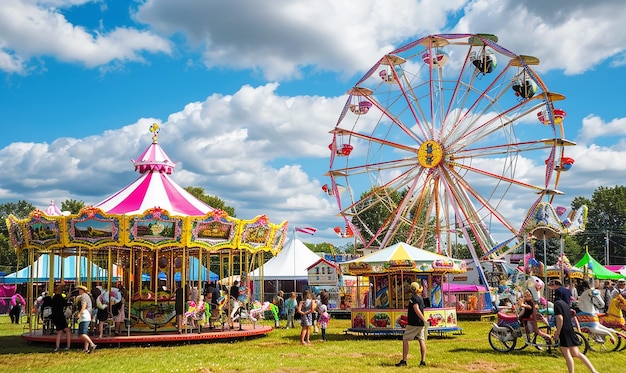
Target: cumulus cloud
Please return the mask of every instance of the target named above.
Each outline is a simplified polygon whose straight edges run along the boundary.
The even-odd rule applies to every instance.
[[[557,69],[569,75],[582,73],[607,60],[623,61],[623,55],[626,48],[626,35],[620,22],[626,15],[626,9],[621,0],[612,0],[600,2],[592,2],[581,0],[562,2],[555,1],[549,2],[538,0],[520,2],[512,0],[482,0],[469,2],[464,10],[464,16],[452,30],[456,32],[489,32],[497,35],[501,41],[506,40],[504,47],[518,54],[527,54],[540,57],[541,63],[537,70],[542,71]]]
[[[208,194],[218,196],[236,209],[238,216],[248,218],[265,213],[276,222],[292,219],[305,211],[308,219],[323,220],[335,215],[335,207],[322,191],[320,182],[329,148],[322,145],[330,142],[327,123],[332,123],[344,100],[316,97],[284,97],[276,94],[277,83],[258,87],[244,86],[232,96],[212,95],[202,102],[189,103],[182,111],[171,114],[168,120],[160,124],[159,143],[173,160],[178,163],[172,178],[182,186],[201,186]],[[161,122],[154,118],[143,118],[132,124],[94,136],[83,138],[61,138],[49,143],[14,143],[0,150],[0,169],[2,169],[3,187],[9,190],[20,190],[41,206],[53,199],[60,201],[71,198],[94,205],[129,184],[139,176],[133,169],[130,159],[134,159],[152,142],[148,127],[154,122]],[[312,162],[307,165],[294,162],[295,153],[301,163],[309,158]],[[274,167],[272,163],[286,159],[286,164]],[[317,107],[321,110],[311,111],[309,107]]]
[[[42,56],[51,57],[60,61],[78,63],[90,68],[108,64],[115,61],[145,62],[142,53],[172,53],[171,42],[150,32],[128,27],[117,27],[108,31],[89,30],[82,26],[73,24],[57,9],[44,6],[51,5],[64,6],[79,5],[85,1],[64,1],[42,2],[14,0],[4,0],[0,5],[0,68],[8,72],[26,73],[26,61]]]
[[[138,8],[135,17],[141,23],[149,24],[155,31],[165,35],[180,33],[186,36],[191,44],[203,49],[203,55],[206,66],[258,70],[269,80],[301,77],[302,69],[309,67],[315,70],[352,72],[366,69],[387,52],[393,49],[393,44],[403,41],[407,36],[433,32],[446,22],[446,18],[450,13],[458,11],[464,2],[459,0],[441,2],[421,0],[397,0],[392,5],[385,1],[340,2],[325,0],[316,1],[315,5],[305,0],[278,1],[269,6],[259,6],[254,0],[245,0],[222,2],[210,2],[199,0],[187,0],[175,2],[164,0],[148,0]]]
[[[587,144],[597,139],[605,137],[621,137],[626,135],[626,118],[616,118],[607,123],[601,118],[592,114],[585,117],[582,122],[582,127],[577,137],[577,141],[584,144]]]

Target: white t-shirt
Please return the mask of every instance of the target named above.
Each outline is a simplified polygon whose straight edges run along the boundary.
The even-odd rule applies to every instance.
[[[80,306],[82,310],[83,304],[81,303],[86,302],[86,308],[81,312],[79,316],[79,320],[80,322],[91,321],[91,313],[92,305],[91,298],[88,293],[84,293],[79,297],[80,301]]]

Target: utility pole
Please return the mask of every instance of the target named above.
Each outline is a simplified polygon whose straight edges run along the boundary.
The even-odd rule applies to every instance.
[[[605,265],[609,265],[610,264],[609,255],[609,231],[607,230],[605,230]]]

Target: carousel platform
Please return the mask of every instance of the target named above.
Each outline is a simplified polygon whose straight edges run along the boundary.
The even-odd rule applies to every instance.
[[[124,345],[146,345],[169,344],[201,343],[208,342],[223,342],[237,340],[241,340],[263,336],[271,332],[274,329],[270,326],[246,324],[242,324],[240,329],[236,323],[235,328],[223,330],[220,328],[212,329],[206,328],[183,331],[180,335],[176,330],[159,330],[156,334],[153,330],[127,333],[127,331],[120,335],[104,335],[102,339],[91,336],[93,341],[99,348],[104,347],[120,347]],[[21,338],[29,343],[49,343],[53,348],[56,340],[56,333],[51,334],[47,331],[44,333],[42,329],[22,334]],[[77,334],[73,331],[71,340],[72,348],[78,347],[82,348],[83,342]],[[62,336],[61,348],[65,347],[65,336]]]

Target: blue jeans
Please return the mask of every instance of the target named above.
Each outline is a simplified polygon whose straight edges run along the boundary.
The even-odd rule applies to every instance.
[[[287,322],[286,327],[290,327],[292,328],[296,327],[294,325],[295,307],[294,309],[291,309],[287,310]]]

